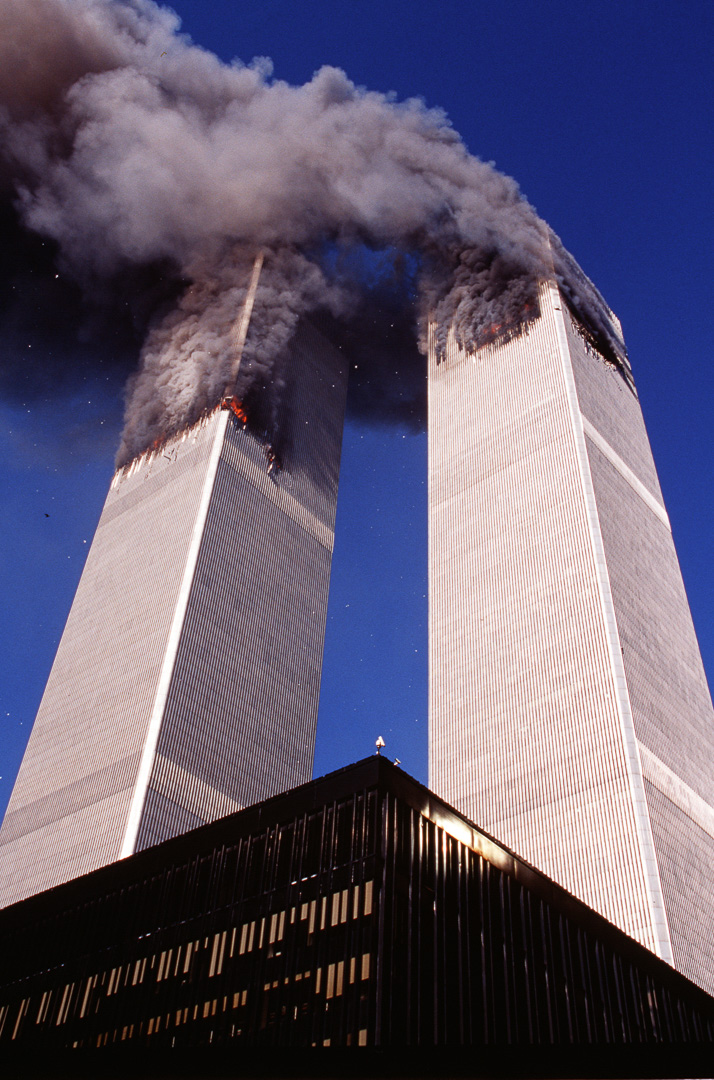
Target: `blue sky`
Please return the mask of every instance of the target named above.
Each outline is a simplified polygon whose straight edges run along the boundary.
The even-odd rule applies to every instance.
[[[517,179],[523,192],[565,242],[622,320],[706,667],[714,674],[712,535],[714,531],[712,420],[714,409],[711,324],[714,239],[712,221],[712,80],[714,4],[698,3],[531,0],[408,2],[401,0],[308,0],[300,5],[279,0],[178,0],[173,5],[192,39],[226,59],[271,56],[276,78],[302,84],[323,64],[339,65],[358,84],[443,107],[471,151]],[[346,433],[315,769],[319,775],[371,752],[378,733],[410,773],[426,781],[427,654],[426,559],[426,437],[350,425]],[[90,385],[63,409],[61,441],[53,401],[0,405],[0,443],[3,465],[0,591],[4,606],[0,647],[0,809],[5,807],[111,476],[122,403]]]

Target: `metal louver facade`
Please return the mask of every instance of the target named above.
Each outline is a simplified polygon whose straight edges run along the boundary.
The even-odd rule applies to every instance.
[[[506,849],[384,758],[375,756],[6,909],[0,916],[0,932],[6,944],[0,981],[0,1056],[23,1067],[52,1051],[54,1065],[70,1076],[373,1076],[682,1076],[662,1068],[693,1069],[714,1044],[714,999]]]
[[[0,928],[6,948],[0,985],[0,1055],[57,1054],[68,1075],[134,1075],[135,1067],[152,1075],[371,1075],[368,1047],[396,1053],[381,1059],[379,1075],[638,1076],[683,1075],[660,1071],[664,1063],[685,1069],[714,1044],[714,999],[499,844],[389,762],[375,756],[0,912]],[[275,1051],[292,1047],[285,1073],[275,1070]],[[461,1068],[451,1071],[458,1048],[469,1048]],[[320,1053],[306,1060],[292,1053],[313,1048]],[[324,1056],[349,1047],[352,1057]],[[244,1056],[253,1047],[261,1057]]]
[[[230,411],[220,410],[115,474],[0,833],[1,903],[8,904],[309,779],[312,769],[346,390],[346,365],[317,329],[306,324],[298,330],[285,373],[286,387],[279,402],[282,469],[269,473],[266,439],[253,435]]]
[[[639,404],[628,364],[616,368],[591,348],[553,283],[544,285],[540,297],[540,317],[523,334],[468,355],[451,340],[440,363],[433,348],[429,359],[430,673],[430,785],[447,800],[621,928],[711,991],[714,981],[714,713]]]

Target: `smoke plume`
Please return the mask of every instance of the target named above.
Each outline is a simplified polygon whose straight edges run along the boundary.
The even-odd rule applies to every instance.
[[[129,380],[120,464],[217,403],[230,379],[235,356],[235,331],[257,250],[265,256],[236,387],[240,396],[257,379],[268,381],[302,314],[321,309],[344,328],[348,339],[364,306],[366,265],[381,267],[394,300],[408,265],[409,288],[402,289],[423,342],[427,314],[436,318],[439,348],[451,326],[466,349],[474,349],[501,333],[516,331],[537,315],[537,284],[554,273],[590,334],[612,352],[622,348],[601,298],[509,178],[469,154],[442,111],[355,87],[342,71],[326,66],[301,88],[273,79],[268,60],[226,65],[179,33],[179,18],[150,0],[4,0],[0,9],[0,193],[12,202],[25,230],[46,240],[86,311],[108,310],[118,295],[126,297],[118,323],[142,341],[139,367]]]

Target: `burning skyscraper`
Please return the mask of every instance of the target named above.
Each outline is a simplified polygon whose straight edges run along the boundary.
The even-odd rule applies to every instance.
[[[714,955],[700,912],[711,907],[714,855],[713,720],[710,702],[639,407],[616,321],[510,178],[472,156],[441,111],[365,90],[328,65],[300,88],[272,78],[268,61],[225,64],[178,33],[178,18],[148,0],[6,0],[0,90],[2,180],[20,224],[54,246],[60,273],[71,278],[91,307],[124,285],[144,302],[142,361],[133,378],[116,482],[110,493],[2,833],[11,897],[39,889],[309,776],[344,394],[343,363],[299,321],[319,309],[348,318],[372,271],[409,278],[422,340],[429,315],[434,317],[430,372],[432,783],[449,801],[681,969],[710,984]],[[217,408],[235,351],[232,331],[254,251],[267,252],[246,387],[269,381],[281,420],[257,412]],[[24,386],[27,349],[12,364]],[[279,369],[291,350],[301,363]]]
[[[250,422],[235,398],[120,469],[113,479],[0,835],[3,904],[10,903],[311,778],[346,389],[346,368],[342,357],[312,325],[304,323],[292,342],[279,403],[279,440],[272,446],[260,427],[260,417]]]
[[[552,281],[540,287],[540,318],[510,335],[507,324],[492,327],[493,342],[478,350],[460,348],[452,334],[442,349],[433,340],[429,360],[430,637],[430,785],[447,800],[613,922],[711,991],[714,984],[711,905],[714,894],[714,713],[632,375],[626,356],[598,343]]]

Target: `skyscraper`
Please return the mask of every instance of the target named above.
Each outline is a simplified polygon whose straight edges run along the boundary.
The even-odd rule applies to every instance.
[[[541,290],[540,316],[526,333],[468,355],[451,340],[441,363],[432,348],[429,362],[430,648],[430,787],[472,819],[641,942],[710,990],[714,987],[714,774],[714,713],[630,367],[602,357],[552,282]]]
[[[281,380],[287,383],[276,404],[280,443],[273,448],[228,408],[219,410],[115,474],[55,660],[0,835],[0,903],[13,902],[304,781],[311,777],[331,559],[347,375],[344,361],[315,328],[305,323],[296,334]]]

